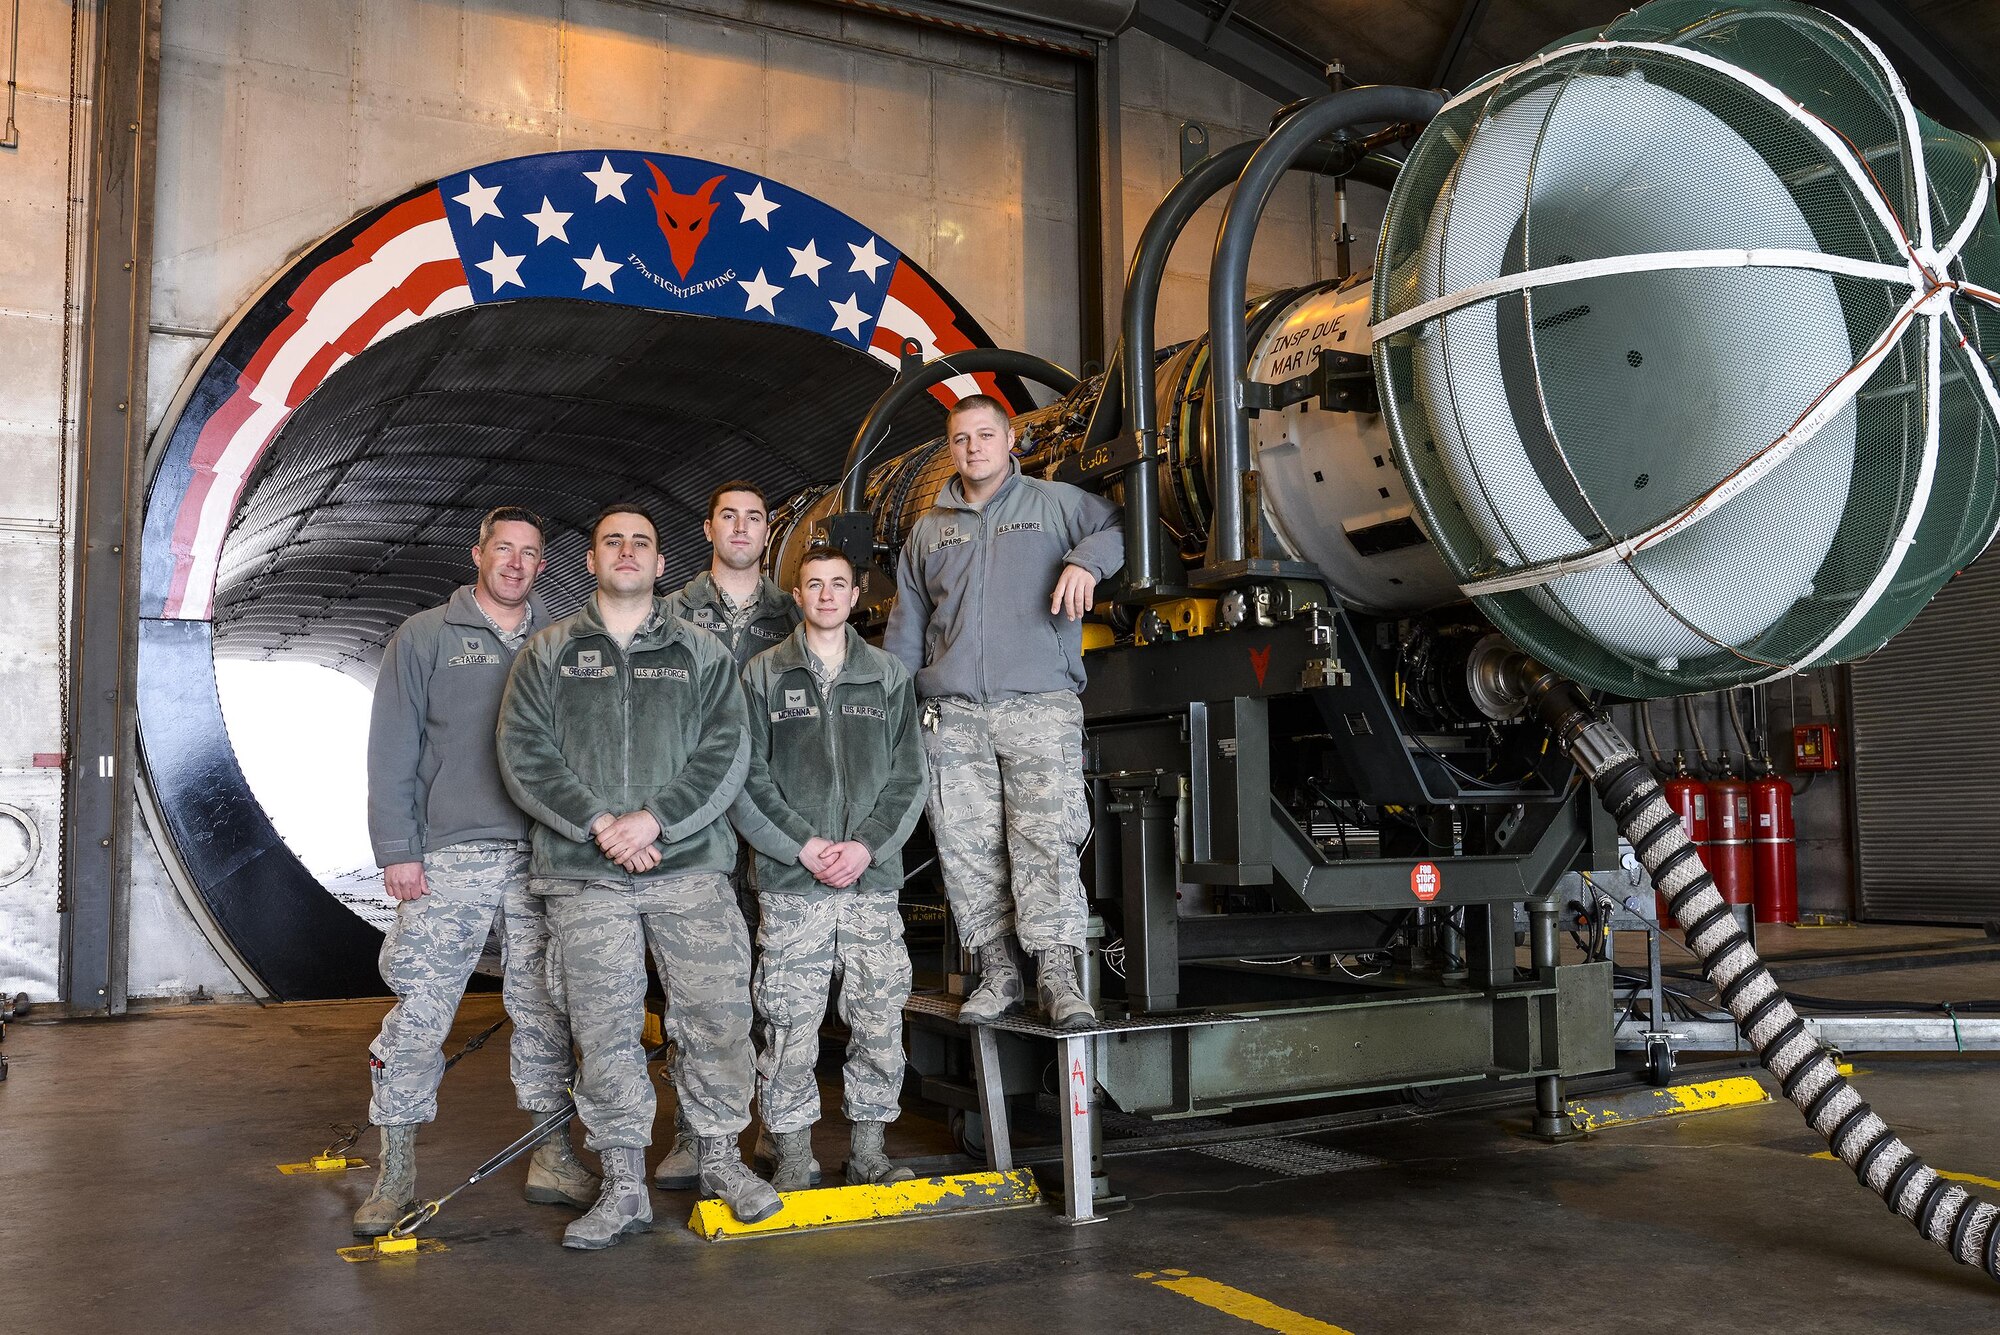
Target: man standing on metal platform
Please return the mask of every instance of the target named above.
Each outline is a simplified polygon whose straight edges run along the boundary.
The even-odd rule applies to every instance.
[[[710,566],[667,599],[674,614],[719,637],[730,651],[739,672],[756,655],[784,641],[801,621],[797,602],[761,571],[770,527],[764,493],[755,483],[732,479],[711,491],[702,531],[712,552]],[[695,1187],[700,1172],[695,1135],[687,1121],[682,1098],[677,1098],[674,1143],[654,1169],[654,1184],[669,1191]],[[742,851],[731,882],[754,944],[757,937],[758,903],[748,849]],[[775,1161],[775,1151],[760,1134],[755,1153],[760,1164]],[[761,1051],[767,1037],[760,1019],[753,1028],[753,1043]],[[669,1072],[679,1092],[679,1043]],[[812,1186],[820,1181],[819,1165],[812,1163]],[[669,1038],[673,1033],[671,1012],[664,1019]]]
[[[495,759],[494,728],[510,665],[528,637],[546,621],[531,593],[545,562],[541,521],[527,509],[504,506],[485,515],[472,553],[477,581],[454,592],[446,604],[410,617],[388,642],[373,698],[368,750],[368,817],[372,847],[397,911],[380,953],[380,974],[398,998],[371,1049],[370,1121],[381,1129],[382,1151],[376,1186],[353,1217],[357,1237],[384,1235],[416,1200],[414,1144],[417,1125],[434,1120],[444,1040],[496,917],[502,924],[504,950],[503,1002],[512,1021],[511,1070],[519,1104],[535,1121],[567,1104],[573,1069],[568,1021],[549,994],[546,975],[548,934],[540,900],[528,893],[528,820],[507,794]],[[530,1162],[525,1193],[529,1201],[589,1206],[600,1183],[576,1158],[566,1130],[539,1145]]]
[[[575,1095],[579,1114],[604,1165],[604,1186],[594,1208],[565,1231],[564,1246],[597,1250],[650,1227],[652,1215],[643,1162],[656,1107],[643,1047],[646,944],[650,941],[664,977],[681,1053],[681,1088],[698,1145],[701,1190],[721,1198],[744,1223],[765,1219],[782,1207],[776,1193],[743,1164],[736,1138],[748,1122],[753,1083],[749,938],[729,883],[738,845],[725,815],[747,768],[745,709],[733,661],[719,640],[682,622],[652,590],[664,567],[653,520],[636,505],[607,507],[593,527],[587,561],[598,591],[577,613],[533,637],[515,665],[500,712],[498,747],[508,789],[534,821],[531,891],[545,898],[581,1064]]]
[[[885,1157],[885,1125],[898,1116],[905,1064],[901,1012],[911,990],[911,963],[904,942],[897,894],[903,881],[901,850],[923,808],[926,775],[909,672],[896,658],[865,643],[847,622],[860,594],[852,563],[837,547],[814,546],[801,559],[794,593],[806,622],[783,643],[753,658],[743,675],[751,738],[749,771],[730,818],[755,851],[761,918],[753,997],[768,1036],[759,1060],[761,1116],[775,1143],[774,1188],[788,1192],[812,1185],[811,1135],[821,1109],[814,1071],[830,983],[840,974],[840,1015],[851,1031],[843,1074],[843,1108],[852,1130],[846,1177],[850,1185],[895,1183],[913,1176]]]
[[[896,597],[883,645],[912,670],[923,707],[924,743],[932,775],[929,815],[958,932],[978,954],[981,982],[959,1012],[966,1024],[990,1023],[1020,1005],[1025,992],[1015,941],[1038,960],[1038,998],[1052,1025],[1066,1029],[1088,1028],[1096,1018],[1078,983],[1087,912],[1077,861],[1091,822],[1082,774],[1081,618],[1092,606],[1097,583],[1123,566],[1120,511],[1110,502],[1073,486],[1023,476],[1012,456],[1015,437],[1004,405],[983,394],[960,399],[947,418],[948,442],[956,472],[905,541],[898,563]]]

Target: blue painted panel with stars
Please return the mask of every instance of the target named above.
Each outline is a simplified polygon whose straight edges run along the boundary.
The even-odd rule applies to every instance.
[[[476,303],[531,297],[584,298],[694,314],[783,323],[868,347],[901,254],[874,231],[818,200],[746,169],[668,154],[592,150],[535,155],[488,164],[438,181],[450,226]]]

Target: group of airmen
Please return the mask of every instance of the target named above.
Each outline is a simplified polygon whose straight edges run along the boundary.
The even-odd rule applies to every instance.
[[[821,1107],[813,1069],[832,980],[850,1036],[843,1073],[849,1184],[907,1180],[883,1148],[903,1087],[902,1011],[912,983],[898,906],[903,845],[926,810],[957,931],[978,962],[978,983],[958,1012],[963,1023],[991,1023],[1026,1004],[1028,955],[1047,1021],[1070,1030],[1096,1022],[1079,980],[1087,910],[1077,862],[1091,824],[1082,771],[1081,618],[1124,556],[1119,510],[1097,495],[1020,474],[1005,405],[974,395],[955,404],[946,425],[955,473],[903,545],[882,649],[866,643],[849,623],[865,575],[835,546],[811,546],[788,593],[763,573],[768,507],[756,484],[730,481],[713,492],[704,524],[712,564],[671,597],[653,592],[666,567],[654,519],[639,504],[608,505],[592,527],[586,560],[597,589],[574,615],[551,622],[533,594],[547,548],[540,518],[505,506],[486,515],[472,553],[477,579],[397,630],[381,663],[368,743],[369,835],[396,913],[381,950],[380,973],[397,998],[371,1048],[371,1122],[382,1131],[378,1180],[353,1219],[357,1236],[381,1236],[415,1206],[415,1128],[434,1119],[446,1037],[469,977],[498,922],[517,1102],[537,1125],[573,1104],[602,1174],[579,1160],[566,1126],[538,1144],[527,1168],[526,1199],[583,1209],[562,1236],[565,1247],[599,1250],[652,1224],[645,1164],[656,1108],[643,1045],[648,946],[666,991],[676,1135],[652,1182],[720,1199],[744,1223],[776,1214],[780,1195],[821,1181],[810,1138]],[[754,1096],[761,1117],[760,1178],[740,1154]]]

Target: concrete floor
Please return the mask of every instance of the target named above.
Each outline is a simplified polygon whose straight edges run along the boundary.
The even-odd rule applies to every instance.
[[[1994,1328],[2000,1289],[1926,1244],[1858,1186],[1783,1102],[1604,1131],[1581,1143],[1549,1147],[1522,1137],[1517,1114],[1462,1112],[1302,1139],[1384,1161],[1374,1168],[1302,1177],[1186,1149],[1113,1157],[1110,1172],[1134,1207],[1102,1224],[1074,1230],[1041,1209],[707,1245],[680,1226],[692,1201],[656,1191],[657,1231],[605,1253],[574,1255],[556,1245],[567,1211],[522,1202],[517,1167],[469,1190],[427,1231],[450,1249],[412,1261],[348,1265],[334,1254],[373,1173],[286,1178],[273,1167],[317,1151],[328,1123],[358,1116],[366,1091],[361,1055],[383,1012],[382,1003],[190,1008],[109,1022],[25,1023],[9,1027],[10,1079],[0,1085],[0,1330],[25,1332],[641,1330],[697,1321],[708,1331],[1354,1331],[1637,1332],[1716,1327],[1763,1332],[1923,1332]],[[1938,1167],[1999,1178],[2000,1060],[1865,1057],[1856,1083]],[[438,1194],[519,1131],[498,1041],[447,1076],[441,1122],[420,1140],[424,1191]],[[934,1156],[950,1148],[940,1123],[915,1111],[892,1129],[891,1153]],[[1240,1317],[1159,1286],[1180,1270],[1250,1296]],[[454,1043],[498,1016],[493,997],[467,1001]],[[1918,972],[1864,976],[1885,995],[1909,995]],[[2000,964],[1979,970],[1977,996],[2000,996]],[[841,1133],[831,1124],[820,1157],[838,1163]]]

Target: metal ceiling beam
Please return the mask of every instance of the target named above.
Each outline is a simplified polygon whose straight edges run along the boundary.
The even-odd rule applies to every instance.
[[[1452,88],[1465,58],[1490,7],[1492,0],[1464,0],[1458,19],[1437,60],[1431,84],[1433,88]]]
[[[1197,0],[1139,0],[1130,26],[1176,48],[1282,104],[1328,92],[1325,66],[1311,55],[1255,25],[1237,19],[1218,26],[1214,8]]]
[[[1935,119],[1990,143],[2000,141],[2000,94],[1926,28],[1900,0],[1818,0],[1831,11],[1854,22],[1880,44],[1907,81],[1918,86],[1913,91],[1919,106]],[[1926,84],[1943,102],[1921,95]]]

